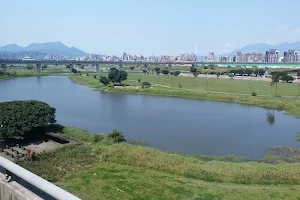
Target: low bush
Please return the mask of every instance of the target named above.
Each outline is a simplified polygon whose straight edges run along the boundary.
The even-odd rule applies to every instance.
[[[257,94],[254,90],[252,93],[252,96],[257,96]]]
[[[105,136],[101,134],[95,134],[93,138],[94,142],[97,143],[103,141],[105,138]]]
[[[142,88],[147,88],[151,87],[151,83],[147,82],[143,82],[142,84]]]
[[[119,131],[115,129],[116,130],[113,130],[110,134],[109,133],[107,137],[113,140],[114,143],[117,143],[126,142],[126,140],[122,132],[119,132]]]

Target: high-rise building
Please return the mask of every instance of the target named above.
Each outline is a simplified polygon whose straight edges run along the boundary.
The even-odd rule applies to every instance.
[[[284,52],[283,62],[288,63],[297,63],[299,55],[299,52],[295,50],[289,50],[286,52]]]
[[[279,62],[279,56],[280,58],[279,53],[280,52],[276,50],[276,49],[271,49],[268,51],[266,51],[266,53],[264,61],[267,62],[271,63],[275,63]]]
[[[211,61],[210,62],[214,61],[214,53],[213,52],[209,52],[207,57],[207,61]]]
[[[262,53],[254,53],[256,52],[250,53],[246,53],[244,54],[240,52],[237,52],[236,61],[237,62],[244,62],[248,63],[255,62],[262,62],[263,60],[263,58]]]

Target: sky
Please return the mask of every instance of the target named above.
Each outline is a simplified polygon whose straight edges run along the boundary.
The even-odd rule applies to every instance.
[[[156,55],[177,55],[183,53],[195,53],[199,55],[206,55],[211,51],[219,54],[238,49],[246,45],[262,42],[273,44],[278,44],[282,42],[291,42],[300,41],[300,0],[294,0],[209,0],[85,0],[0,0],[0,17],[1,21],[0,38],[0,46],[15,43],[21,46],[26,46],[32,43],[38,43],[59,41],[70,47],[76,47],[86,52],[120,56],[124,52],[131,54],[142,54],[147,56]]]

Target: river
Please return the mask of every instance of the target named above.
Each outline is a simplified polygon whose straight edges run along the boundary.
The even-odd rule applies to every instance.
[[[295,133],[300,131],[300,120],[281,111],[268,110],[263,108],[237,104],[202,100],[194,100],[190,99],[140,95],[122,94],[95,91],[88,87],[74,83],[66,77],[58,76],[51,76],[47,77],[36,77],[22,78],[0,81],[0,101],[25,100],[39,100],[47,103],[57,109],[57,122],[62,125],[82,128],[87,130],[91,133],[108,133],[114,129],[122,131],[127,139],[143,140],[150,146],[170,152],[176,152],[184,154],[202,154],[218,156],[229,155],[244,156],[255,158],[263,156],[266,148],[274,146],[281,146],[300,147],[300,142],[296,141]],[[273,123],[267,120],[267,113],[275,118]]]

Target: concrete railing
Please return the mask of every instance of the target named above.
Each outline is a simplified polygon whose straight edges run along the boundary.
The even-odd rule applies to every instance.
[[[0,157],[0,166],[7,170],[8,173],[5,175],[5,179],[1,182],[0,180],[0,184],[6,182],[7,184],[11,179],[13,175],[14,175],[20,178],[39,189],[44,192],[48,194],[50,196],[58,200],[80,200],[79,198],[66,191],[47,181],[38,176],[23,168],[9,160],[6,159],[1,156]],[[15,188],[8,185],[4,186],[2,184],[1,189],[4,188],[8,189],[14,193],[12,189],[14,189]],[[16,190],[14,195],[18,195]],[[2,198],[0,195],[0,200],[5,198]],[[3,195],[1,191],[1,195]],[[28,198],[24,198],[22,199],[26,199]]]

